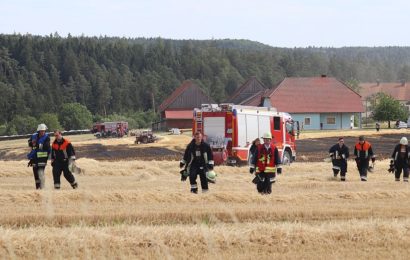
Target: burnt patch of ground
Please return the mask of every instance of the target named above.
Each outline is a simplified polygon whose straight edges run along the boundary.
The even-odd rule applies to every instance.
[[[325,138],[317,138],[298,140],[296,141],[297,149],[297,161],[304,162],[302,161],[314,162],[323,161],[328,155],[328,151],[331,146],[337,143],[338,139],[337,137],[329,137]],[[378,159],[385,159],[390,157],[396,144],[398,143],[403,134],[388,134],[384,135],[376,135],[365,137],[366,140],[372,144],[373,150]],[[354,146],[358,140],[358,137],[353,137],[348,136],[344,137],[345,145],[349,147],[350,156],[353,157],[354,150]]]
[[[139,146],[141,147],[123,145],[107,146],[100,144],[89,144],[87,145],[76,146],[76,153],[80,157],[84,157],[97,160],[105,160],[110,161],[131,159],[140,160],[180,160],[183,152],[177,152],[166,148],[160,147],[149,147]]]

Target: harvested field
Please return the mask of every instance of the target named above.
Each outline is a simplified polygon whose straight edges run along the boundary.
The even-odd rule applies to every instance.
[[[369,178],[367,183],[360,182],[352,163],[349,165],[348,182],[343,183],[332,177],[329,163],[295,163],[285,168],[274,188],[274,194],[267,196],[259,195],[250,181],[252,177],[245,167],[217,167],[218,175],[217,184],[210,186],[210,193],[190,195],[188,183],[179,182],[178,161],[167,162],[123,161],[114,162],[80,158],[78,164],[86,170],[85,174],[76,176],[81,188],[73,191],[63,179],[62,191],[53,191],[50,168],[47,169],[47,185],[45,190],[35,192],[33,178],[24,161],[1,161],[0,206],[0,255],[10,258],[88,258],[189,259],[255,259],[294,258],[315,259],[319,258],[356,259],[374,258],[385,259],[405,259],[410,251],[405,245],[410,242],[410,189],[408,184],[394,182],[392,174],[387,174],[387,160],[377,163],[375,172]]]
[[[217,183],[210,186],[210,192],[196,195],[189,193],[189,183],[180,182],[178,161],[161,158],[162,154],[150,154],[149,149],[162,151],[165,147],[169,152],[180,153],[190,138],[186,136],[165,136],[160,142],[141,147],[134,145],[132,138],[97,140],[84,137],[80,140],[72,139],[79,155],[78,165],[86,170],[84,174],[76,176],[80,186],[78,190],[72,190],[67,182],[62,178],[62,189],[58,191],[52,189],[51,167],[46,168],[46,190],[35,191],[31,168],[26,168],[26,160],[13,158],[11,154],[25,155],[18,148],[23,148],[26,142],[16,143],[0,142],[0,156],[9,156],[6,160],[0,159],[0,213],[0,257],[7,259],[64,259],[68,258],[117,259],[335,259],[407,259],[410,251],[406,245],[410,243],[410,187],[408,183],[394,181],[394,176],[387,173],[388,160],[377,160],[374,174],[369,174],[369,182],[361,182],[353,162],[349,161],[348,181],[344,183],[333,177],[330,163],[320,162],[297,162],[285,167],[273,188],[274,193],[268,196],[259,195],[251,181],[252,177],[246,167],[215,167],[218,174]],[[127,153],[126,149],[141,149],[137,157],[97,157],[98,153],[118,151]],[[305,148],[323,145],[325,157],[329,145],[335,143],[335,137],[325,141],[320,138],[316,141],[298,140],[305,143]],[[89,158],[84,157],[85,146],[90,152]],[[391,149],[398,139],[395,135],[392,139]],[[299,157],[303,150],[303,145],[299,144]],[[146,161],[159,157],[158,160]]]

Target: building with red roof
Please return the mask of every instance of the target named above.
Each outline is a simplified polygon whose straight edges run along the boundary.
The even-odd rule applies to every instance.
[[[354,115],[359,115],[359,121],[355,123],[360,126],[360,118],[361,114],[364,110],[361,100],[361,96],[356,92],[340,81],[332,77],[323,76],[319,77],[287,77],[271,89],[261,91],[242,100],[238,104],[245,105],[271,107],[275,107],[279,112],[287,112],[291,114],[294,120],[299,122],[301,128],[306,129],[351,129],[355,125],[354,119]]]
[[[162,103],[159,107],[160,117],[160,122],[154,123],[153,129],[158,130],[168,130],[172,128],[178,128],[183,129],[188,128],[192,128],[193,113],[193,109],[196,108],[201,107],[201,104],[208,104],[213,103],[213,100],[207,95],[204,92],[200,87],[190,80],[186,80],[166,99]]]
[[[363,83],[359,84],[360,92],[362,99],[363,106],[365,107],[365,113],[362,115],[366,118],[371,115],[370,100],[374,97],[379,93],[384,93],[392,97],[397,100],[402,104],[408,107],[410,112],[410,85],[404,81],[398,82],[380,82],[378,81],[373,83]]]

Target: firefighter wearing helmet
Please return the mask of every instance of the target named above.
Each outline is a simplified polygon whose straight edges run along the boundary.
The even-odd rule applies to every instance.
[[[390,167],[389,171],[390,171],[394,172],[395,176],[395,181],[400,181],[401,173],[402,171],[403,173],[403,180],[404,182],[408,182],[409,178],[409,168],[410,154],[410,150],[408,145],[408,141],[406,137],[402,137],[400,140],[399,144],[396,145],[392,154],[392,158]]]
[[[197,177],[199,174],[202,192],[208,192],[208,181],[215,182],[216,173],[213,171],[214,165],[213,156],[212,151],[210,147],[207,143],[203,141],[203,137],[202,133],[198,131],[194,134],[194,138],[188,145],[184,153],[184,157],[180,162],[180,168],[185,168],[181,172],[181,181],[185,181],[189,177],[191,188],[191,193],[198,193]]]
[[[347,165],[347,160],[349,156],[349,151],[348,147],[344,144],[344,139],[345,138],[341,137],[337,140],[339,141],[329,149],[329,155],[332,160],[333,167],[332,168],[335,179],[338,175],[338,174],[340,170],[340,175],[341,181],[345,181],[346,179]]]
[[[375,156],[373,152],[372,146],[369,142],[365,140],[364,136],[359,136],[359,140],[356,144],[354,148],[355,162],[356,160],[357,167],[360,175],[361,181],[367,181],[367,173],[369,169],[369,161],[371,160],[374,165],[375,160]]]
[[[50,152],[50,139],[48,134],[46,133],[47,127],[44,123],[38,125],[37,132],[32,135],[28,141],[28,144],[31,148],[31,152],[26,156],[29,160],[28,166],[33,168],[33,174],[34,176],[36,189],[43,189],[45,185],[45,169]]]
[[[255,177],[253,182],[256,183],[258,192],[262,194],[270,194],[272,191],[272,184],[276,182],[276,173],[281,174],[281,162],[278,150],[272,142],[272,136],[270,132],[268,132],[263,135],[263,144],[259,144],[255,153],[251,160],[250,169],[251,174],[255,173]]]

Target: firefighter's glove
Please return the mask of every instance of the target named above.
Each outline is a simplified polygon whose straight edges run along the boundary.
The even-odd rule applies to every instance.
[[[53,168],[55,164],[55,160],[51,160],[51,165]]]
[[[249,172],[251,174],[253,174],[255,172],[255,168],[254,167],[250,167]]]
[[[388,171],[390,173],[394,173],[395,171],[395,167],[393,159],[392,161],[391,159],[390,164]]]
[[[29,160],[28,165],[27,163],[27,167],[32,167],[33,165],[33,160]]]
[[[182,168],[184,167],[185,163],[181,162],[180,161],[179,167]]]
[[[373,157],[371,159],[372,163],[374,163],[376,159],[377,158]]]
[[[188,171],[185,169],[180,171],[181,177],[181,181],[186,181],[186,180],[189,175]]]
[[[282,174],[282,168],[281,167],[277,167],[276,171],[278,175],[279,174]]]

